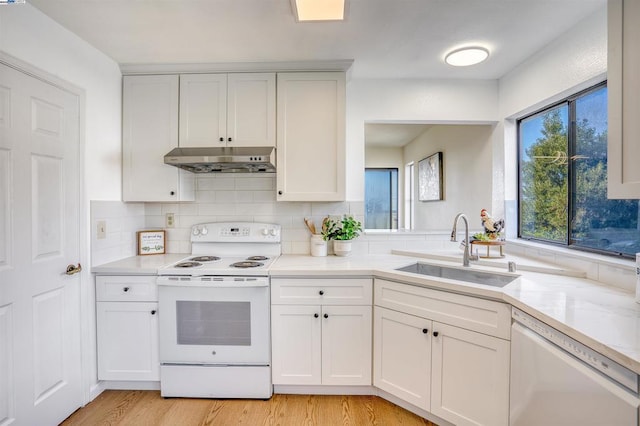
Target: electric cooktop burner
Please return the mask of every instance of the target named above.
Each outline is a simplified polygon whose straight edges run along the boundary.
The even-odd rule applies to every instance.
[[[266,256],[251,256],[246,259],[246,260],[251,261],[262,261],[267,260],[270,258]]]
[[[202,266],[202,263],[194,261],[184,261],[186,262],[182,262],[175,264],[176,269],[177,268],[190,268],[195,267]]]
[[[243,261],[234,263],[230,265],[231,267],[238,268],[253,268],[262,266],[265,264],[256,261],[252,261],[246,260],[248,261]]]
[[[197,256],[189,259],[190,261],[199,262],[208,262],[217,261],[221,259],[220,257],[216,256]]]

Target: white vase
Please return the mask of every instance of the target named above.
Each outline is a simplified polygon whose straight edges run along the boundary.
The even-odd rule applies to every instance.
[[[347,256],[351,253],[352,245],[352,241],[350,240],[334,240],[333,243],[334,254],[337,256]]]
[[[310,241],[310,251],[312,256],[320,257],[327,256],[327,241],[323,240],[322,235],[312,235]]]

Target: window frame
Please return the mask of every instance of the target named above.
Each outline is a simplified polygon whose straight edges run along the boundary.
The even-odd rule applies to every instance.
[[[576,114],[576,101],[588,94],[607,87],[607,81],[605,80],[568,96],[521,117],[516,120],[517,160],[517,238],[526,241],[537,242],[578,251],[595,253],[614,257],[634,258],[630,254],[614,251],[603,250],[595,248],[576,245],[573,236],[572,221],[576,214],[573,196],[576,186],[577,178],[573,162],[569,160],[567,168],[567,209],[566,238],[564,242],[526,236],[522,236],[522,217],[521,213],[522,191],[522,157],[521,150],[522,146],[521,129],[521,123],[526,120],[545,113],[563,105],[567,105],[567,157],[570,158],[575,155],[577,143]]]

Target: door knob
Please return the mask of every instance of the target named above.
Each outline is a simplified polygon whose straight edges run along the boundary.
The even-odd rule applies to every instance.
[[[72,264],[68,265],[65,272],[66,275],[73,275],[82,271],[82,268],[80,263],[78,263],[76,267]]]

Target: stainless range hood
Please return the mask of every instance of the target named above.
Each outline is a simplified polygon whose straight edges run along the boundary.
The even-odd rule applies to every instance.
[[[275,147],[184,147],[174,149],[164,156],[165,164],[172,165],[194,173],[272,173],[276,172],[275,163]]]

